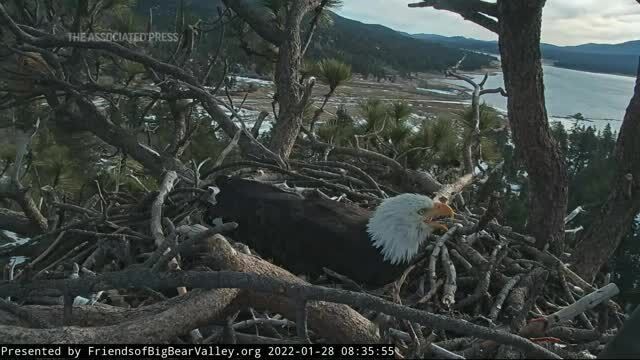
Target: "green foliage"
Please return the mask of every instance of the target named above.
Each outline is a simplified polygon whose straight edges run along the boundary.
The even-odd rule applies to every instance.
[[[303,77],[316,76],[320,72],[318,68],[318,63],[308,59],[305,59],[302,64],[301,68],[300,69],[300,73]]]
[[[494,130],[503,126],[505,122],[500,117],[497,111],[485,103],[480,104],[480,120],[479,124],[481,140],[481,145],[482,161],[495,162],[501,158],[500,151],[497,147],[497,143],[493,137]],[[468,141],[472,137],[475,126],[473,109],[469,107],[460,115],[458,120],[462,127],[463,131],[463,141]]]
[[[359,104],[359,111],[364,119],[364,123],[360,125],[362,134],[374,131],[379,131],[385,127],[388,117],[388,111],[386,105],[379,99],[367,99],[367,100]]]
[[[413,142],[413,146],[417,147],[421,146],[430,148],[430,157],[424,161],[429,165],[445,165],[459,160],[460,156],[460,148],[461,144],[460,129],[452,119],[443,118],[424,122],[420,131]]]
[[[110,17],[110,26],[112,30],[122,33],[131,33],[141,31],[145,22],[134,13],[129,7],[125,6],[119,6],[113,9],[113,16]]]
[[[480,106],[480,121],[479,126],[481,133],[486,133],[489,131],[499,127],[503,125],[503,124],[496,110],[485,103],[481,103]],[[461,115],[459,119],[462,125],[466,129],[473,129],[475,125],[473,117],[474,117],[474,112],[472,108],[468,107]]]
[[[104,160],[100,169],[97,175],[97,179],[103,188],[111,190],[115,188],[117,183],[121,191],[139,192],[148,190],[153,191],[158,188],[158,183],[153,177],[146,174],[142,165],[136,161],[128,157],[123,160],[122,156],[118,156],[114,158]]]
[[[15,158],[16,153],[16,149],[15,144],[11,143],[2,143],[4,144],[0,144],[0,161],[7,161],[12,162]]]
[[[395,101],[390,105],[389,112],[390,117],[394,120],[395,124],[398,125],[405,121],[412,113],[412,109],[410,105],[405,101]]]
[[[638,218],[632,225],[628,235],[623,239],[610,264],[610,268],[613,272],[612,279],[623,291],[629,289],[640,289],[640,222]]]
[[[334,92],[336,88],[345,82],[350,80],[352,76],[351,70],[351,66],[337,59],[322,59],[317,65],[315,69],[316,73],[320,80],[330,87],[330,93]]]
[[[341,8],[343,4],[343,0],[329,0],[325,6],[325,11],[322,12],[318,20],[318,27],[323,28],[328,28],[334,25],[333,15],[327,10],[335,10]],[[313,12],[309,12],[308,16],[312,16],[316,13],[312,11]]]
[[[612,158],[616,140],[614,134],[608,125],[601,131],[597,131],[594,127],[581,125],[577,122],[568,130],[559,122],[553,122],[551,126],[551,132],[565,156],[567,161],[569,177],[569,209],[581,206],[591,209],[597,209],[606,199],[610,190],[610,182],[614,174],[615,164]],[[507,178],[508,182],[521,189],[521,191],[508,194],[504,213],[510,215],[509,224],[519,231],[523,231],[526,220],[526,213],[519,210],[527,202],[527,177],[523,176],[523,164],[514,161],[514,167]],[[581,216],[570,225],[574,227],[587,226],[591,216],[597,216],[597,210],[588,216]]]
[[[318,128],[317,134],[323,141],[342,146],[348,145],[350,140],[358,133],[354,119],[350,116],[344,107],[340,107],[337,111],[335,118],[320,126]]]
[[[614,163],[612,158],[615,145],[615,141],[610,127],[605,128],[602,132],[598,132],[592,127],[575,125],[569,135],[569,146],[566,154],[571,179],[570,188],[574,190],[570,192],[569,206],[588,205],[595,205],[605,200],[609,192],[610,182],[614,174]]]
[[[561,122],[556,121],[551,124],[551,129],[552,135],[560,147],[563,153],[567,154],[569,147],[569,136],[565,128]]]
[[[85,171],[86,167],[81,160],[81,158],[74,155],[68,147],[56,140],[52,132],[45,128],[40,130],[32,142],[32,152],[31,157],[33,160],[32,166],[35,172],[30,172],[29,181],[32,183],[42,185],[50,185],[55,188],[70,194],[78,194],[83,185],[87,182]],[[37,173],[37,178],[34,177],[36,171]]]
[[[362,120],[357,122],[347,115],[344,109],[338,112],[338,117],[329,121],[318,128],[320,138],[338,145],[348,145],[356,134],[364,139],[360,145],[397,159],[412,168],[430,168],[436,164],[443,169],[453,166],[457,167],[461,162],[462,147],[466,136],[470,134],[470,120],[466,121],[463,115],[460,119],[443,117],[424,121],[416,126],[408,121],[413,110],[405,100],[386,103],[379,99],[369,99],[359,104],[358,112]],[[490,162],[498,161],[501,157],[493,129],[502,125],[502,121],[495,110],[483,105],[481,112],[481,144],[483,151],[483,160]]]

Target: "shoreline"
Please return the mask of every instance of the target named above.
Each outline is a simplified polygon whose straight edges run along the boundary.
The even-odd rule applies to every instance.
[[[583,69],[556,65],[559,61],[554,59],[542,58],[542,66],[551,66],[556,68],[588,73],[595,74],[607,75],[611,75],[625,77],[636,78],[636,74],[632,74],[611,72],[607,72],[591,70],[587,70]],[[487,53],[481,53],[490,56],[497,56],[498,58],[497,62],[498,64],[495,68],[491,67],[478,69],[476,70],[466,71],[463,73],[475,74],[479,74],[483,75],[485,69],[491,71],[498,72],[502,72],[500,61],[499,54]]]

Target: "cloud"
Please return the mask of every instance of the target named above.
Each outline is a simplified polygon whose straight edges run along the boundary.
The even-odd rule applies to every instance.
[[[640,6],[635,0],[607,0],[605,6],[603,0],[548,0],[543,15],[542,41],[560,45],[573,45],[592,42],[614,43],[640,39],[640,29],[637,25],[640,21]],[[454,13],[426,8],[407,8],[408,4],[418,0],[344,0],[344,6],[337,12],[342,16],[368,23],[378,23],[394,29],[411,33],[432,33],[450,36],[464,36],[487,40],[495,40],[497,36],[481,27],[465,20]]]

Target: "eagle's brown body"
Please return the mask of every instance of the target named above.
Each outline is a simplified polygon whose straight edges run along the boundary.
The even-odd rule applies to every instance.
[[[215,181],[221,191],[216,197],[217,204],[209,212],[209,218],[221,217],[225,220],[237,222],[239,227],[231,237],[254,249],[262,256],[296,274],[319,275],[324,266],[357,282],[373,286],[381,286],[394,280],[403,272],[404,266],[393,265],[385,261],[377,248],[372,245],[366,226],[372,212],[355,206],[319,198],[308,199],[267,184],[236,178],[220,177]]]

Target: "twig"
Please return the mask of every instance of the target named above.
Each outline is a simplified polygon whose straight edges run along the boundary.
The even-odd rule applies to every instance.
[[[458,261],[467,272],[472,271],[473,267],[457,250],[451,248],[450,253],[454,259]]]
[[[354,290],[359,292],[363,292],[364,290],[359,284],[345,276],[325,267],[323,267],[323,273],[324,271],[327,275],[337,279],[341,281],[348,286]]]
[[[167,172],[159,189],[158,195],[151,208],[151,219],[150,230],[155,240],[156,246],[161,246],[165,240],[164,234],[162,228],[162,207],[167,196],[172,189],[178,177],[176,171]]]
[[[435,287],[430,288],[428,293],[417,301],[417,304],[420,304],[428,302],[438,291],[440,287],[441,287],[443,283],[443,279],[439,279],[435,285]]]
[[[49,255],[56,247],[62,240],[65,235],[65,233],[63,230],[58,236],[52,244],[43,252],[35,259],[31,262],[30,261],[29,266],[33,267],[34,266]]]
[[[33,278],[36,279],[39,277],[48,270],[53,268],[63,261],[64,261],[79,250],[85,247],[88,243],[89,242],[85,241],[72,249],[64,255],[43,269],[36,273]]]
[[[498,253],[502,250],[503,246],[502,244],[498,244],[493,250],[491,254],[491,258],[489,262],[489,268],[484,272],[483,276],[479,278],[479,282],[473,294],[463,299],[454,306],[459,309],[469,305],[475,302],[487,293],[490,285],[492,272],[499,264],[499,260]]]
[[[445,244],[442,247],[442,260],[444,267],[446,275],[446,280],[444,286],[442,302],[448,308],[452,306],[455,302],[455,294],[457,289],[456,276],[456,270],[454,265],[449,256],[449,252]]]
[[[34,281],[26,283],[14,283],[0,282],[0,296],[23,296],[35,289],[43,288],[64,290],[71,294],[88,293],[116,288],[148,287],[156,289],[170,289],[182,286],[196,288],[226,288],[249,289],[261,292],[273,293],[287,297],[304,299],[308,301],[321,301],[338,303],[382,312],[404,320],[408,320],[422,325],[486,339],[517,347],[532,355],[560,359],[557,355],[519,336],[473,324],[469,322],[427,312],[392,303],[371,295],[309,285],[291,283],[269,277],[250,273],[242,273],[222,271],[216,272],[170,272],[161,274],[142,269],[132,271],[109,272],[93,278],[51,280],[47,281]],[[0,325],[0,335],[5,336],[14,328]]]
[[[434,245],[434,247],[430,257],[429,265],[430,279],[431,288],[435,287],[438,279],[436,271],[437,262],[443,245],[448,239],[452,238],[461,227],[461,226],[455,223],[455,226],[448,230],[445,234],[438,238],[438,239]]]
[[[296,313],[296,323],[297,335],[308,343],[311,343],[309,336],[307,321],[307,300],[302,299],[297,302]]]
[[[242,129],[239,129],[236,133],[231,141],[223,150],[220,154],[216,161],[214,165],[215,167],[219,167],[224,161],[227,156],[237,145],[239,140],[242,133]]]
[[[509,280],[506,285],[502,288],[495,301],[489,313],[489,317],[492,321],[496,320],[508,295],[513,288],[521,279],[522,275],[516,275]]]

